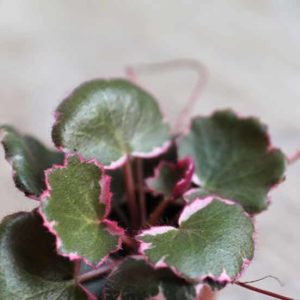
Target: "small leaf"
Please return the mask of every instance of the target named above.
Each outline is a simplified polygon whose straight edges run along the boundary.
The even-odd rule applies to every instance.
[[[57,109],[57,120],[53,128],[52,135],[54,143],[67,152],[78,152],[87,159],[94,158],[106,166],[114,167],[121,164],[129,154],[141,157],[155,156],[160,154],[169,144],[169,128],[163,121],[159,108],[154,98],[142,89],[124,80],[95,80],[83,84],[72,93]]]
[[[30,299],[39,300],[50,299],[73,300],[83,300],[88,299],[85,293],[80,288],[75,285],[75,280],[72,278],[74,270],[73,264],[67,259],[58,255],[55,251],[55,239],[42,224],[42,220],[38,213],[34,212],[32,213],[19,213],[6,217],[0,225],[0,299],[6,300],[15,300]]]
[[[161,194],[174,197],[175,199],[179,197],[189,188],[194,171],[194,164],[191,158],[187,158],[174,163],[162,161],[156,169],[153,177],[146,179],[147,186],[155,192]]]
[[[264,209],[267,205],[267,194],[271,187],[283,180],[286,159],[281,151],[271,147],[265,126],[260,123],[257,119],[251,118],[239,118],[230,111],[220,111],[215,113],[210,117],[200,117],[193,120],[190,133],[181,141],[179,148],[179,157],[192,156],[196,166],[196,174],[202,189],[207,191],[208,194],[216,194],[224,198],[228,198],[240,203],[249,213],[255,213]]]
[[[117,299],[124,300],[136,300],[155,299],[178,300],[195,300],[195,289],[193,285],[175,275],[169,268],[163,268],[156,270],[145,262],[142,258],[126,258],[123,263],[116,268],[109,276],[104,287],[104,298],[107,300],[113,300]],[[161,296],[160,298],[156,298],[155,296]]]
[[[72,260],[81,257],[93,264],[101,263],[108,256],[110,252],[117,250],[120,246],[120,236],[124,231],[114,223],[105,219],[109,212],[111,195],[109,191],[109,184],[110,178],[106,176],[103,169],[94,162],[86,162],[82,161],[76,156],[70,156],[63,167],[56,167],[48,171],[46,176],[49,186],[49,190],[45,192],[41,208],[41,212],[49,229],[57,235],[57,246],[60,254],[69,256]]]
[[[45,181],[44,170],[48,169],[54,164],[58,164],[63,162],[63,154],[49,150],[33,137],[26,135],[22,135],[10,126],[1,126],[0,129],[3,133],[2,145],[4,146],[6,159],[11,163],[14,173],[14,180],[17,187],[29,196],[38,197],[45,188]]]
[[[157,266],[168,264],[167,265],[174,268],[181,274],[200,281],[210,278],[214,281],[225,282],[230,282],[237,278],[243,267],[252,259],[254,246],[252,237],[253,233],[253,226],[250,218],[246,216],[242,208],[238,205],[214,198],[209,197],[204,199],[199,199],[185,207],[179,219],[179,228],[168,226],[154,227],[143,232],[138,238],[142,241],[141,250]]]

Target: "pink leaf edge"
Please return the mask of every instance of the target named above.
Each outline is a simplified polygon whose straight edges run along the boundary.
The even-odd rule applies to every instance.
[[[184,173],[181,179],[178,180],[175,184],[172,191],[172,195],[175,199],[179,197],[184,194],[184,193],[189,187],[190,186],[195,169],[195,165],[193,160],[191,157],[187,157],[181,160],[180,160],[176,163],[171,162],[167,161],[161,161],[155,169],[154,171],[154,175],[152,177],[148,177],[145,181],[147,187],[151,190],[153,194],[158,194],[160,193],[156,191],[151,188],[151,186],[150,182],[153,180],[158,178],[160,174],[163,167],[167,167],[171,169],[173,171],[184,170]]]
[[[148,243],[141,240],[138,238],[147,235],[151,235],[153,236],[165,233],[172,230],[179,230],[175,227],[171,226],[154,226],[149,229],[143,230],[137,237],[138,242],[140,243],[138,250],[139,254],[147,258],[148,262],[156,268],[162,268],[167,267],[171,269],[177,276],[183,278],[187,277],[181,272],[177,270],[174,266],[170,266],[164,261],[165,257],[162,257],[157,263],[152,263],[147,256],[145,252],[152,247],[152,243]],[[184,208],[181,214],[178,222],[179,226],[191,216],[200,210],[204,208],[209,205],[212,201],[216,200],[227,204],[228,205],[240,205],[230,200],[214,196],[208,196],[210,197],[196,199]],[[205,280],[210,279],[221,284],[233,283],[239,279],[244,273],[247,268],[252,261],[247,258],[243,258],[243,262],[239,272],[235,276],[231,277],[227,274],[225,268],[220,275],[208,274],[199,277],[197,280],[201,283],[205,282]],[[252,239],[254,245],[255,243],[255,239],[256,233],[254,223],[254,219],[249,216],[247,212],[243,211],[246,217],[252,220],[253,224],[253,232]],[[254,254],[252,259],[253,261]]]
[[[96,166],[101,169],[101,178],[99,183],[101,187],[101,192],[99,198],[99,202],[106,205],[104,215],[100,218],[99,223],[102,223],[106,225],[106,229],[110,234],[119,236],[118,243],[116,249],[112,251],[104,257],[97,263],[96,267],[99,267],[101,265],[109,258],[110,254],[118,251],[121,249],[122,241],[122,237],[125,233],[124,229],[118,226],[117,222],[105,219],[108,215],[110,211],[111,207],[111,202],[112,194],[110,191],[110,187],[111,177],[105,174],[105,169],[97,160],[93,159],[89,160],[85,160],[82,156],[76,153],[77,154],[66,154],[65,156],[63,165],[59,165],[55,164],[49,169],[45,170],[45,176],[46,190],[42,193],[40,197],[41,203],[51,196],[51,186],[49,182],[49,176],[54,170],[59,169],[63,169],[67,167],[69,158],[74,157],[78,157],[81,163],[92,164]],[[56,250],[59,255],[69,258],[72,261],[78,260],[82,260],[88,265],[94,266],[89,260],[82,256],[77,253],[65,253],[61,251],[62,241],[54,228],[56,224],[56,221],[49,222],[47,219],[40,206],[38,209],[38,211],[41,216],[43,220],[43,224],[48,230],[51,233],[55,236],[56,240]]]
[[[192,124],[193,124],[194,120],[199,118],[200,117],[205,117],[203,118],[211,117],[220,110],[214,110],[211,114],[207,116],[199,115],[192,117],[189,125],[183,133],[178,139],[179,142],[186,136],[190,133]],[[252,120],[256,122],[262,126],[265,126],[265,124],[261,122],[259,118],[257,117],[250,116],[246,116],[231,109],[228,110],[233,113],[239,120]],[[279,150],[279,148],[273,145],[273,143],[270,134],[265,129],[265,134],[267,150],[267,154],[275,150]],[[203,185],[202,184],[201,180],[199,178],[195,173],[192,178],[192,182],[199,186]],[[285,180],[284,176],[281,181],[275,183],[269,188],[269,192],[276,187]],[[286,157],[286,165],[288,162],[288,157]],[[268,204],[270,203],[270,199],[268,199]]]
[[[144,153],[146,152],[135,151],[131,153],[131,155],[136,157],[143,158],[154,158],[166,152],[170,147],[172,143],[171,141],[166,141],[160,146],[154,147],[150,152]],[[113,161],[108,165],[103,165],[104,169],[110,170],[114,170],[119,168],[123,166],[128,159],[128,154],[125,154],[118,159],[119,160]],[[68,149],[54,142],[56,148],[61,152],[71,155],[78,155],[78,152],[71,151]],[[59,121],[61,113],[57,111],[54,111],[53,116],[54,120],[53,125],[54,128],[59,122]],[[72,91],[69,96],[62,101],[63,102],[68,101],[69,97],[72,95],[73,91]],[[96,157],[91,159],[97,161]]]

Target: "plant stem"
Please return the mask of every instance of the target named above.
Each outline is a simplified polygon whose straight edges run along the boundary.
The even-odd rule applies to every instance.
[[[77,259],[76,261],[75,259],[74,266],[74,278],[77,278],[79,276],[81,267],[81,259]]]
[[[196,72],[198,77],[195,85],[188,99],[177,120],[176,124],[174,124],[173,129],[176,133],[180,132],[186,125],[189,115],[193,108],[196,101],[199,97],[203,89],[206,84],[208,76],[208,72],[205,66],[196,60],[190,59],[176,59],[172,60],[163,62],[146,64],[141,64],[133,66],[127,66],[125,70],[127,76],[132,82],[136,82],[137,78],[136,74],[139,73],[149,74],[169,70],[188,69],[192,70]]]
[[[144,224],[146,217],[146,209],[145,196],[143,187],[144,183],[143,168],[143,162],[141,158],[137,158],[136,161],[137,175],[137,179],[138,185],[137,187],[139,195],[139,199],[140,217],[140,224]]]
[[[168,205],[173,199],[172,197],[165,197],[156,208],[152,213],[150,216],[149,220],[146,222],[150,225],[155,225],[165,210]]]
[[[260,293],[268,296],[271,297],[278,299],[285,300],[293,300],[293,298],[286,297],[272,292],[268,291],[252,286],[245,283],[239,282],[235,282],[235,284],[247,289],[254,291],[258,293]]]
[[[127,247],[129,247],[132,251],[136,252],[138,247],[138,242],[134,239],[136,238],[126,235],[125,234],[122,238],[123,243],[127,245]]]
[[[135,191],[133,176],[130,156],[128,156],[124,166],[125,175],[126,187],[127,200],[129,212],[131,219],[131,224],[133,229],[137,229],[138,227],[138,214],[136,202]]]
[[[197,296],[197,300],[214,300],[216,297],[216,292],[213,292],[209,286],[205,285],[204,285],[198,297]]]
[[[296,161],[300,159],[300,150],[297,151],[297,152],[288,157],[288,164],[292,164],[296,162]]]
[[[78,283],[82,283],[100,277],[100,276],[110,272],[112,268],[110,265],[108,266],[103,266],[99,268],[89,271],[83,274],[77,276],[77,281]]]

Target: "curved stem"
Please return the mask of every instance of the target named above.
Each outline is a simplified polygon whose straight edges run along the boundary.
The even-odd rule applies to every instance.
[[[206,84],[208,76],[208,72],[205,66],[196,60],[190,59],[176,59],[168,61],[148,64],[142,64],[131,66],[126,67],[125,71],[127,76],[131,81],[136,82],[136,73],[153,73],[160,72],[168,70],[176,69],[189,69],[195,71],[197,74],[198,78],[194,87],[184,107],[180,113],[174,126],[173,130],[177,133],[181,131],[184,127],[186,122],[187,121],[192,110],[203,89]]]
[[[245,283],[239,282],[235,282],[235,284],[247,289],[254,291],[258,293],[266,295],[270,297],[277,298],[275,299],[288,300],[293,300],[293,298],[286,297],[282,295],[281,295],[268,291],[252,286]]]
[[[288,164],[292,164],[296,162],[296,161],[300,159],[300,150],[297,151],[297,152],[288,157]]]

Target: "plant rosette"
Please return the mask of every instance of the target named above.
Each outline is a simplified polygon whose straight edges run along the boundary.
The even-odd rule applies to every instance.
[[[6,159],[11,165],[16,186],[28,197],[37,200],[37,208],[30,212],[21,212],[5,217],[0,226],[0,299],[117,299],[132,300],[155,299],[179,300],[212,299],[214,292],[237,282],[253,258],[255,247],[253,236],[255,229],[253,216],[267,209],[269,202],[269,190],[283,181],[286,162],[286,157],[280,150],[272,146],[265,125],[255,118],[238,116],[230,110],[218,111],[207,117],[196,117],[191,122],[189,131],[182,135],[173,136],[160,111],[158,103],[149,93],[127,80],[116,79],[112,80],[94,80],[83,84],[74,90],[56,109],[52,137],[57,150],[50,150],[34,138],[23,134],[9,126],[1,126],[2,138]]]

